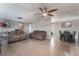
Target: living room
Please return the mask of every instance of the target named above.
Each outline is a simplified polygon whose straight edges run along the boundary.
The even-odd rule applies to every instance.
[[[78,18],[79,14],[79,10],[78,12],[79,8],[78,9],[79,5],[79,4],[75,4],[71,3],[70,4],[66,3],[62,4],[64,3],[0,3],[0,20],[1,18],[0,23],[0,39],[1,37],[0,44],[0,52],[2,56],[60,56],[64,55],[62,56],[71,55],[69,56],[75,55],[79,55],[78,51],[79,47],[78,45],[79,43],[78,38],[79,40],[79,27],[78,29],[79,19],[78,21],[79,17]],[[63,36],[65,36],[64,32],[67,32],[66,37]],[[75,34],[75,36],[73,32],[77,32]],[[67,36],[68,35],[70,36]]]

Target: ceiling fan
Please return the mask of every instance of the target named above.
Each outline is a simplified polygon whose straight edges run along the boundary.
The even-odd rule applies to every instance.
[[[47,16],[54,16],[54,15],[50,13],[57,11],[59,9],[55,9],[49,10],[45,7],[46,8],[41,9],[43,8],[39,8],[39,10],[43,13],[38,13],[34,15],[42,15],[42,17]]]

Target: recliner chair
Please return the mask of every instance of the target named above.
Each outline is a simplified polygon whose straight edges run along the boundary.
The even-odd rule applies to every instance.
[[[46,39],[46,31],[39,31],[38,30],[34,31],[34,32],[29,34],[29,37],[33,39],[43,40]]]

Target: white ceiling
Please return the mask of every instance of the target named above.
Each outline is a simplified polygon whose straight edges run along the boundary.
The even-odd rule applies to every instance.
[[[18,20],[20,21],[28,23],[30,23],[36,20],[42,19],[40,15],[38,16],[33,14],[39,13],[41,11],[37,8],[41,7],[44,8],[42,7],[46,7],[50,10],[51,9],[57,8],[59,10],[53,13],[55,16],[51,17],[56,20],[67,19],[79,19],[79,4],[72,4],[74,3],[66,4],[68,3],[63,4],[61,3],[59,4],[55,3],[57,4],[53,3],[3,3],[1,4],[0,2],[0,19],[11,20],[13,20],[18,21],[17,17],[20,17],[18,16],[23,17],[23,20]]]

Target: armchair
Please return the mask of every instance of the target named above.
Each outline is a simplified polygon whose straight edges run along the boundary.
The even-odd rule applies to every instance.
[[[29,37],[33,39],[43,40],[46,39],[46,31],[34,31],[34,32],[29,34]]]

